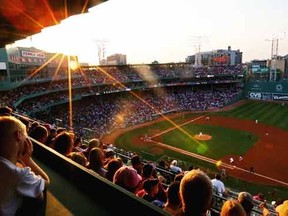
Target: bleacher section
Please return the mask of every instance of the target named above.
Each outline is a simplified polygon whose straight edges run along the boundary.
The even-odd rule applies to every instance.
[[[49,170],[51,180],[51,184],[48,189],[51,194],[63,202],[64,205],[68,205],[66,208],[74,215],[87,215],[85,212],[91,215],[139,215],[139,211],[143,215],[169,215],[157,207],[116,185],[94,173],[89,172],[89,170],[74,162],[50,148],[34,140],[34,157],[48,167],[45,171]],[[80,195],[85,198],[83,200],[76,196]],[[47,211],[51,211],[51,209],[47,209]],[[90,203],[83,203],[87,201]]]
[[[34,157],[41,162],[42,166],[49,175],[51,179],[51,184],[48,189],[48,193],[47,212],[51,212],[51,215],[55,215],[54,211],[63,211],[72,215],[93,215],[93,212],[98,215],[112,215],[116,214],[131,215],[169,215],[156,206],[140,198],[96,174],[91,172],[86,168],[69,159],[50,148],[32,139],[34,144]],[[214,193],[214,204],[211,210],[213,215],[219,215],[223,202],[230,198],[237,198],[238,193],[232,190],[229,190],[229,197],[221,197]],[[251,215],[258,216],[263,215],[259,207],[260,202],[255,201],[255,206]],[[173,172],[156,167],[157,171],[162,174],[168,175],[172,175],[171,179],[173,179],[175,175]],[[118,153],[115,157],[123,157],[127,161],[132,158],[124,154]],[[271,205],[267,204],[268,207],[272,216],[276,215],[274,209]]]

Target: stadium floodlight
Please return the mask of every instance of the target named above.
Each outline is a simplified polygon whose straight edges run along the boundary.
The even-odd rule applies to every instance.
[[[281,36],[280,34],[272,36],[272,38],[270,39],[266,39],[266,41],[271,41],[271,60],[270,67],[269,80],[272,81],[276,81],[277,75],[277,64],[278,52],[279,40],[281,40],[285,38],[286,36],[286,32],[285,32],[281,34],[283,35]]]
[[[198,68],[203,66],[202,62],[201,47],[203,44],[203,43],[207,41],[207,36],[202,36],[202,35],[200,36],[193,36],[191,40],[194,42],[195,52],[195,60],[193,66],[193,67]]]

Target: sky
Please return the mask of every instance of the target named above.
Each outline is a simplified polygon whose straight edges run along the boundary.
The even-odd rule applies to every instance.
[[[98,48],[104,49],[100,58],[118,53],[127,55],[127,64],[149,63],[156,61],[161,63],[178,62],[184,62],[186,57],[194,54],[198,51],[209,51],[219,49],[227,49],[230,45],[232,50],[240,50],[243,54],[243,62],[250,61],[254,59],[271,59],[272,40],[278,39],[278,55],[288,55],[288,0],[174,0],[109,0],[94,7],[90,8],[88,13],[72,16],[64,20],[58,25],[45,28],[42,32],[34,35],[28,39],[17,41],[14,45],[21,46],[31,46],[51,52],[62,52],[66,54],[77,55],[80,62],[87,63],[91,65],[99,64]]]

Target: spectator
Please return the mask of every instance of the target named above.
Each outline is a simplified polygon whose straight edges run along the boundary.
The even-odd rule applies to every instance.
[[[0,116],[11,116],[13,111],[13,109],[7,106],[3,106],[5,107],[0,107]]]
[[[173,181],[168,187],[166,191],[167,195],[167,200],[164,206],[163,210],[168,212],[172,215],[180,215],[182,212],[181,207],[181,203],[179,195],[180,181]]]
[[[35,163],[31,156],[33,147],[32,143],[28,137],[25,125],[19,120],[11,116],[0,117],[0,171],[0,215],[15,215],[17,210],[19,212],[28,214],[35,212],[36,209],[44,213],[46,206],[46,201],[44,198],[44,191],[46,187],[50,182],[48,175]],[[29,197],[36,201],[32,202],[34,209],[30,209],[30,212],[23,212],[23,208],[20,208],[22,200]],[[18,160],[21,164],[21,166],[16,166]],[[35,205],[37,204],[41,205],[40,207]]]
[[[72,152],[73,148],[73,142],[74,144],[73,137],[74,137],[72,133],[64,131],[65,132],[62,132],[55,137],[54,144],[54,149],[61,154],[65,156]]]
[[[72,152],[68,154],[67,157],[79,164],[83,166],[86,166],[88,161],[84,154],[81,152]]]
[[[178,165],[178,164],[177,160],[173,160],[170,165],[170,171],[174,172],[175,173],[181,173],[182,171],[182,170]]]
[[[82,152],[85,150],[81,147],[83,146],[82,140],[79,136],[75,136],[74,142],[73,145],[73,151],[76,152]]]
[[[106,178],[112,182],[113,182],[113,177],[115,173],[119,168],[123,166],[123,162],[121,158],[114,158],[111,160],[106,164],[104,168],[107,170],[106,177]]]
[[[28,134],[30,132],[30,128],[31,124],[29,119],[25,117],[16,117],[26,126],[26,130]]]
[[[99,139],[95,138],[91,139],[90,139],[88,143],[88,146],[83,152],[87,158],[89,158],[90,150],[91,152],[92,148],[97,147],[101,147]]]
[[[134,154],[131,158],[131,164],[134,169],[136,169],[138,174],[141,175],[143,174],[143,166],[140,156],[136,154]]]
[[[104,162],[105,156],[103,151],[98,147],[94,147],[90,152],[88,160],[88,163],[87,168],[92,170],[97,173],[101,176],[106,178],[106,174],[107,170],[105,170],[104,166]]]
[[[264,194],[260,192],[261,193],[256,194],[258,195],[253,196],[253,199],[258,201],[263,202],[265,201],[264,196]]]
[[[51,128],[48,136],[45,143],[48,147],[53,148],[54,148],[54,140],[57,134],[57,132],[55,128]]]
[[[135,194],[136,195],[138,191],[142,181],[142,178],[133,167],[129,166],[123,166],[117,170],[114,175],[113,179],[113,183],[114,183]]]
[[[181,201],[183,214],[186,216],[191,215],[206,215],[211,207],[213,203],[213,187],[210,179],[207,174],[199,169],[193,169],[185,174],[180,183],[180,188],[179,192]]]
[[[184,172],[183,172],[176,174],[174,177],[174,181],[178,181],[181,182],[181,181],[184,176]]]
[[[244,209],[246,213],[246,216],[250,216],[254,205],[253,197],[250,193],[246,192],[242,192],[238,193],[238,198],[237,196],[238,201],[242,206]]]
[[[45,143],[48,137],[48,132],[47,128],[41,125],[38,125],[34,127],[34,128],[30,130],[29,135],[32,139],[33,138],[43,144]]]
[[[225,196],[225,188],[224,184],[221,180],[221,176],[218,172],[216,175],[215,173],[215,178],[214,178],[211,180],[214,190],[216,193],[218,195],[222,197],[224,194]]]
[[[103,150],[105,158],[104,161],[104,166],[108,163],[109,163],[110,160],[114,159],[116,154],[114,150],[112,149],[108,149],[110,148],[106,149]]]
[[[146,200],[148,200],[146,201],[153,203],[151,202],[155,202],[157,203],[159,207],[163,208],[165,203],[157,199],[157,196],[159,189],[158,185],[160,181],[158,180],[160,179],[148,179],[143,182],[143,188],[145,192],[145,194],[141,197]]]
[[[238,201],[234,199],[229,199],[225,201],[221,209],[220,216],[245,216],[246,214],[244,209]]]
[[[142,176],[143,182],[148,179],[156,179],[160,180],[158,176],[156,168],[154,164],[152,163],[146,163],[143,167],[143,172]],[[157,198],[162,201],[166,202],[166,195],[164,187],[162,182],[160,181],[158,185],[158,191]],[[143,196],[145,192],[144,189],[138,192],[138,196],[142,197]]]
[[[275,210],[276,210],[276,211],[279,215],[280,216],[288,216],[288,200],[285,200],[282,204],[278,205]]]

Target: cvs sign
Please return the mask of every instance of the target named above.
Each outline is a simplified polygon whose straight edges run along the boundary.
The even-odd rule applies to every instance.
[[[250,92],[249,94],[249,98],[252,99],[256,99],[260,100],[262,97],[262,93],[258,92]]]

